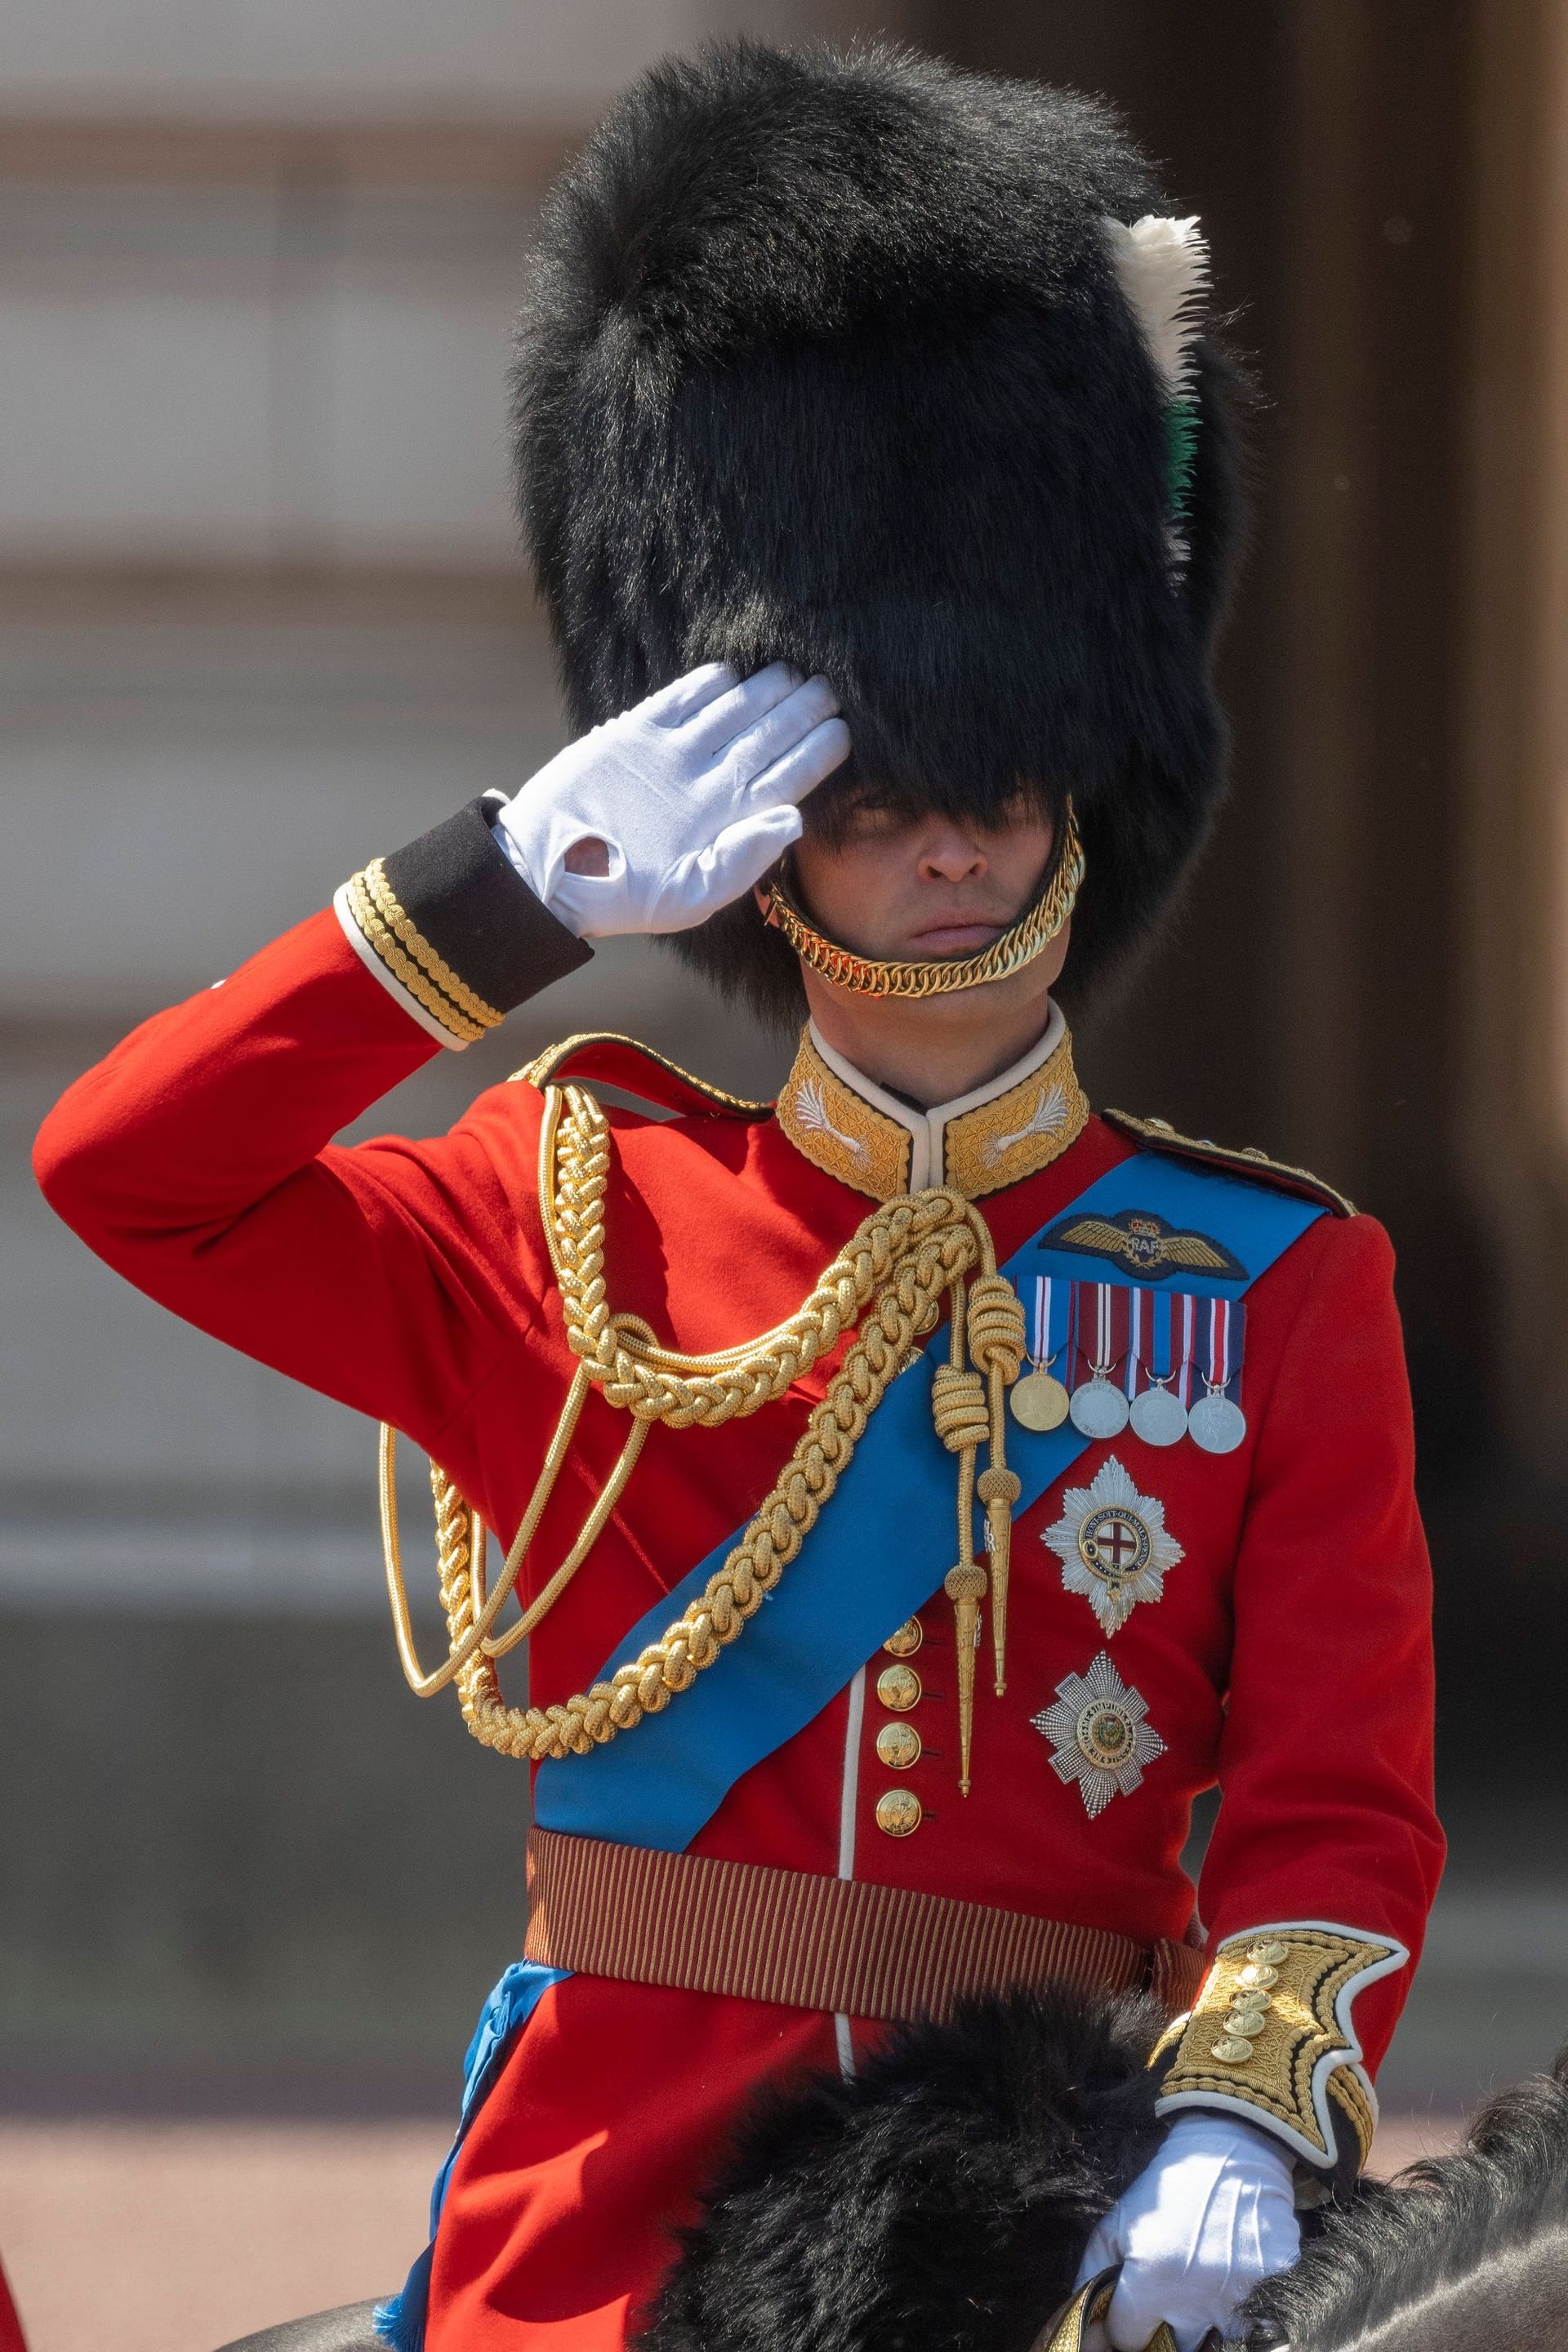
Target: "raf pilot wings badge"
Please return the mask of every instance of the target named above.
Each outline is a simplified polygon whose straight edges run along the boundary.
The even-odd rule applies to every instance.
[[[1246,1280],[1247,1269],[1225,1244],[1203,1233],[1179,1229],[1153,1212],[1131,1209],[1110,1214],[1069,1213],[1040,1236],[1039,1247],[1118,1262],[1141,1280],[1159,1281],[1177,1273]]]

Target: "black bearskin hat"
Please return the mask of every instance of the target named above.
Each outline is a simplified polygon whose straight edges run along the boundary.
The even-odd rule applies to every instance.
[[[1094,2226],[1156,2153],[1165,2132],[1154,2111],[1162,2077],[1147,2058],[1167,2020],[1147,1999],[1081,1996],[1059,1987],[962,2003],[951,2022],[903,2027],[847,2081],[835,2071],[763,2094],[747,2118],[635,2338],[640,2352],[1027,2352],[1067,2295]]]
[[[1076,982],[1102,970],[1147,932],[1199,845],[1220,783],[1224,735],[1208,674],[1234,530],[1223,363],[1200,341],[1189,355],[1183,528],[1173,538],[1169,389],[1114,261],[1108,226],[1171,211],[1112,112],[1072,92],[968,74],[895,48],[778,50],[742,41],[658,65],[619,99],[552,194],[543,216],[515,367],[520,504],[577,727],[596,724],[698,663],[723,658],[742,673],[778,657],[831,679],[852,735],[852,760],[807,803],[807,823],[827,823],[858,784],[896,805],[994,816],[1023,787],[1058,819],[1070,793],[1088,858],[1071,956]],[[774,1015],[796,1017],[802,1000],[795,958],[748,898],[671,942],[687,959]]]

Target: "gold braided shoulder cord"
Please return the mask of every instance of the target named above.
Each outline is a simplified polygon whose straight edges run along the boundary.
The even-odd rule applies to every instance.
[[[932,1400],[938,1434],[959,1457],[958,1564],[945,1581],[959,1618],[962,1788],[969,1789],[974,1645],[986,1575],[973,1559],[973,1497],[984,1505],[993,1576],[997,1690],[1003,1685],[1011,1507],[1020,1485],[1005,1464],[1004,1399],[1026,1353],[1023,1309],[996,1264],[985,1221],[962,1195],[942,1187],[888,1202],[868,1216],[793,1317],[745,1346],[692,1355],[664,1347],[639,1318],[610,1309],[605,1285],[604,1203],[610,1164],[608,1120],[588,1093],[547,1087],[540,1159],[541,1207],[577,1370],[536,1486],[493,1589],[486,1591],[484,1528],[450,1480],[433,1464],[440,1593],[448,1630],[448,1656],[429,1675],[421,1670],[413,1639],[397,1533],[393,1431],[382,1428],[381,1509],[388,1589],[405,1675],[419,1696],[454,1682],[469,1731],[500,1752],[535,1760],[584,1753],[662,1709],[736,1638],[802,1547],[888,1386],[952,1299],[951,1360],[937,1372]],[[771,1492],[702,1594],[653,1643],[585,1693],[547,1708],[508,1706],[501,1696],[494,1661],[535,1630],[569,1584],[615,1507],[651,1423],[713,1427],[760,1410],[857,1326],[858,1337]],[[515,1624],[498,1639],[491,1628],[515,1583],[565,1458],[590,1385],[634,1419],[626,1447],[565,1559]],[[988,1441],[990,1466],[976,1479],[975,1452]]]

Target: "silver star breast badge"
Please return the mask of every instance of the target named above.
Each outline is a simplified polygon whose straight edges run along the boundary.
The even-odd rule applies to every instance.
[[[1064,1589],[1088,1599],[1105,1634],[1114,1634],[1125,1622],[1138,1602],[1161,1599],[1165,1570],[1184,1559],[1184,1549],[1166,1530],[1163,1503],[1142,1495],[1116,1457],[1107,1457],[1088,1487],[1068,1487],[1063,1497],[1063,1516],[1041,1538],[1062,1559]]]
[[[1053,1744],[1051,1765],[1063,1783],[1078,1782],[1089,1818],[1095,1819],[1118,1794],[1130,1795],[1142,1784],[1144,1767],[1165,1751],[1165,1744],[1147,1721],[1147,1705],[1137,1692],[1124,1685],[1106,1652],[1100,1652],[1084,1675],[1069,1675],[1057,1686],[1057,1704],[1031,1718],[1033,1727]]]

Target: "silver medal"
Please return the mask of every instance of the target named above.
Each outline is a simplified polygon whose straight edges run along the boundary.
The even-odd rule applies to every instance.
[[[1128,1426],[1129,1404],[1121,1389],[1112,1385],[1103,1370],[1096,1369],[1089,1381],[1080,1385],[1072,1394],[1069,1410],[1073,1424],[1083,1435],[1092,1440],[1108,1439],[1119,1434]]]
[[[1157,1383],[1141,1391],[1131,1403],[1130,1413],[1131,1429],[1146,1444],[1159,1448],[1177,1444],[1188,1427],[1188,1416],[1178,1397],[1168,1386]]]
[[[1238,1448],[1247,1433],[1247,1420],[1241,1410],[1221,1390],[1212,1390],[1191,1408],[1188,1417],[1188,1430],[1194,1441],[1201,1449],[1215,1454],[1226,1454]]]

